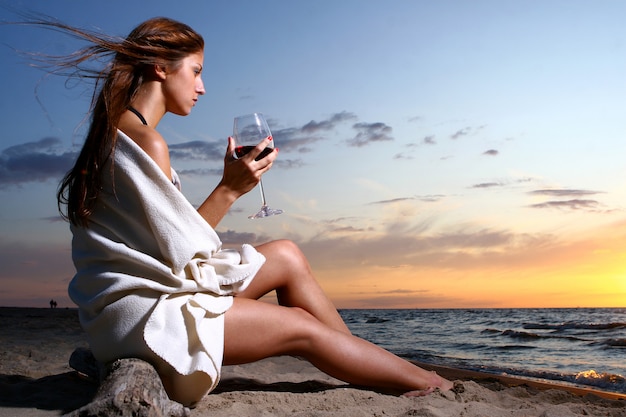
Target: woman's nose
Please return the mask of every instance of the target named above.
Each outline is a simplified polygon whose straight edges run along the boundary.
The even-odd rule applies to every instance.
[[[206,91],[205,90],[203,82],[201,78],[197,81],[196,90],[196,92],[201,95],[204,95]]]

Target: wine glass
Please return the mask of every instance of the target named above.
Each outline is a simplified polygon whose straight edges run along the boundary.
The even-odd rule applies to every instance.
[[[264,117],[261,113],[253,113],[251,114],[235,117],[234,121],[233,136],[235,140],[235,157],[241,158],[257,146],[259,142],[271,135],[269,127]],[[262,208],[255,214],[248,216],[249,219],[262,218],[283,213],[282,209],[273,209],[267,206],[262,180],[260,180],[259,185],[262,201]],[[258,161],[273,151],[274,147],[274,141],[271,141],[267,146],[255,159]]]

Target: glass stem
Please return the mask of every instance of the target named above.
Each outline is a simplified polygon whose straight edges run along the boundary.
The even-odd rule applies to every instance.
[[[262,201],[262,206],[264,207],[267,205],[266,202],[262,180],[259,181],[259,185]]]

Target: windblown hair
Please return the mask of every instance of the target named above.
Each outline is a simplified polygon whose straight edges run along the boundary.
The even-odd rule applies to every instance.
[[[29,23],[63,32],[93,44],[66,56],[46,56],[45,60],[55,73],[73,77],[95,79],[95,87],[90,108],[91,120],[86,139],[73,168],[65,176],[59,186],[57,193],[58,208],[62,216],[73,224],[87,227],[89,218],[94,210],[101,188],[104,166],[114,151],[117,137],[117,129],[121,116],[128,108],[150,70],[156,65],[166,66],[174,70],[186,56],[204,50],[204,39],[187,25],[168,18],[158,17],[142,22],[125,39],[109,37],[54,21],[39,20]],[[88,67],[89,62],[99,62],[110,60],[102,69],[95,69]]]

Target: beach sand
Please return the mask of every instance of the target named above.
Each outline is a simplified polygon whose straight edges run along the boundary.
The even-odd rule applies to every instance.
[[[552,384],[542,384],[515,378],[499,377],[449,368],[436,367],[439,373],[456,381],[455,392],[436,392],[426,397],[406,398],[347,385],[322,373],[303,360],[290,357],[279,357],[241,366],[224,367],[221,385],[191,410],[191,416],[401,416],[462,416],[466,417],[505,416],[540,416],[544,417],[593,416],[626,416],[626,395],[607,394]],[[75,309],[28,309],[0,308],[0,417],[59,416],[89,403],[97,389],[97,384],[71,369],[67,363],[75,347],[87,347],[84,335],[78,324]]]

